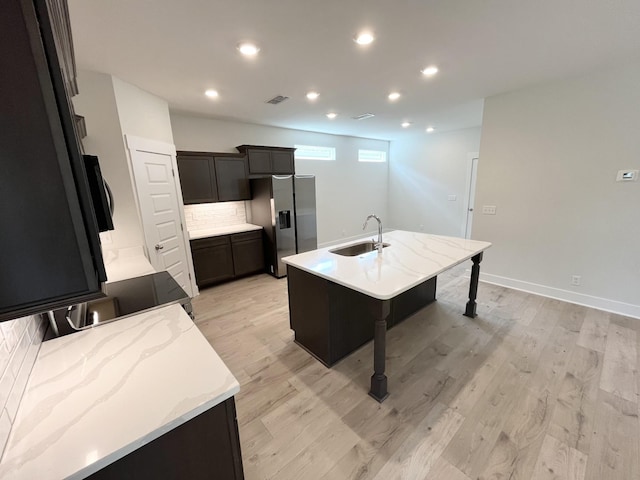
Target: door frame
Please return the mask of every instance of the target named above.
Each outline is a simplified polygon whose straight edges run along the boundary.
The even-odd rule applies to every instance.
[[[189,246],[190,240],[185,217],[181,186],[179,180],[175,145],[163,142],[125,134],[125,141],[127,148],[128,162],[135,200],[140,223],[143,231],[145,242],[145,253],[150,261],[150,252],[154,245],[149,243],[148,233],[144,231],[143,213],[140,204],[138,187],[135,178],[133,164],[135,160],[135,152],[143,152],[167,155],[171,160],[171,166],[173,173],[173,181],[176,192],[176,196],[178,204],[178,211],[181,224],[190,283],[193,294],[192,297],[198,296],[199,292],[196,282],[192,256]]]
[[[467,168],[465,186],[465,199],[463,221],[461,227],[461,234],[463,238],[471,239],[472,221],[474,211],[469,210],[474,207],[477,177],[477,171],[479,160],[479,152],[471,152],[467,154]]]

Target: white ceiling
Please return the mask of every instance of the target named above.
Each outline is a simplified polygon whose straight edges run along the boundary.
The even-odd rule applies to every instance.
[[[68,0],[78,68],[109,73],[167,100],[172,111],[319,132],[392,140],[409,133],[399,126],[404,119],[413,122],[411,131],[423,133],[426,126],[434,125],[438,132],[481,125],[484,97],[554,79],[572,76],[639,56],[640,49],[640,0],[179,0]],[[257,58],[248,61],[235,48],[242,40],[253,40],[262,48]],[[374,43],[363,49],[352,40],[361,29],[371,29],[376,35]],[[441,71],[431,79],[422,77],[420,69],[435,63]],[[278,94],[291,97],[277,107],[264,102]],[[221,97],[213,101],[203,95],[206,88],[217,89]],[[321,92],[320,98],[311,104],[304,96],[311,89]],[[396,102],[389,102],[387,94],[395,89],[404,95]],[[370,112],[376,117],[358,122],[349,117]],[[341,115],[333,121],[323,116],[330,110]]]

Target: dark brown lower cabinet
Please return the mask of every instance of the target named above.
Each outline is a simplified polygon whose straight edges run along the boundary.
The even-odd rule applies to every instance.
[[[257,231],[235,234],[231,236],[233,259],[235,276],[241,276],[264,271],[265,267],[262,236],[262,230]]]
[[[378,300],[346,287],[294,267],[287,266],[290,319],[290,325],[295,334],[295,341],[324,364],[329,367],[374,338],[374,309]],[[390,312],[386,327],[391,328],[435,300],[437,278],[434,277],[391,299]]]
[[[238,277],[265,271],[262,230],[191,240],[191,247],[197,286],[200,288],[223,282]]]
[[[229,236],[221,236],[192,240],[191,247],[197,286],[200,287],[206,286],[228,280],[234,277],[234,273],[231,244]]]
[[[239,480],[244,478],[234,398],[232,397],[188,421],[86,478],[93,480],[121,480],[136,479],[191,480],[210,479]]]

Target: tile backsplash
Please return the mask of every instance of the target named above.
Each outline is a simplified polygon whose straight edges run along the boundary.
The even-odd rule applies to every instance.
[[[46,329],[47,323],[38,315],[34,315],[0,323],[0,457],[4,449],[9,435],[24,391]]]
[[[247,223],[245,201],[239,201],[237,202],[225,202],[190,205],[185,205],[184,209],[187,228],[190,231],[241,224]]]

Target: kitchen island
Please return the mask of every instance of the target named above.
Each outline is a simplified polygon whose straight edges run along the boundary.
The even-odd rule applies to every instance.
[[[242,478],[242,467],[233,395],[239,391],[240,385],[179,304],[162,308],[45,342],[41,346],[15,420],[0,466],[0,478],[39,480],[70,478],[110,479],[133,478],[193,479],[198,478]]]
[[[464,314],[472,318],[476,316],[476,298],[480,263],[484,251],[491,246],[489,242],[403,231],[392,231],[384,235],[384,242],[389,244],[380,253],[376,250],[354,256],[344,256],[331,252],[342,246],[329,247],[283,258],[287,265],[290,319],[291,327],[295,333],[295,341],[326,365],[330,366],[368,341],[374,338],[374,373],[371,378],[370,396],[381,402],[388,396],[385,368],[386,330],[435,300],[436,281],[439,274],[469,259],[472,263],[469,297]]]

